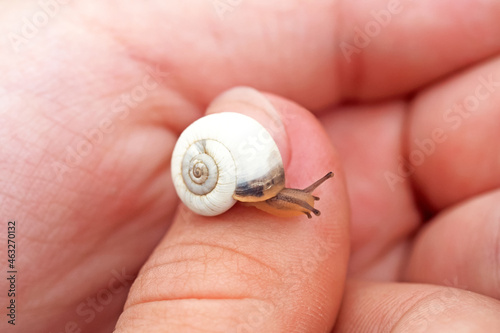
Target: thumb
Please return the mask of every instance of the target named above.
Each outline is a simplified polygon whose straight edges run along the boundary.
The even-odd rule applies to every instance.
[[[344,286],[348,254],[348,228],[349,212],[344,180],[337,156],[320,124],[309,112],[290,102],[274,96],[261,94],[251,88],[234,88],[215,100],[209,108],[209,112],[233,111],[256,117],[261,122],[265,122],[265,115],[278,115],[282,121],[281,133],[273,133],[284,158],[287,187],[305,188],[328,171],[333,171],[336,176],[316,189],[315,195],[321,197],[316,206],[321,212],[321,216],[308,219],[305,215],[289,218],[275,217],[254,208],[238,204],[222,215],[211,217],[198,216],[181,203],[171,228],[142,269],[132,287],[123,312],[117,324],[116,332],[290,332],[294,331],[329,332],[336,318]]]

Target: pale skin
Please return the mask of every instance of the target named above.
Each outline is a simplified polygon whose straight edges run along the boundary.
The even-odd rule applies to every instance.
[[[172,332],[233,331],[290,332],[297,327],[310,332],[445,331],[451,327],[455,332],[474,326],[474,331],[500,332],[498,253],[500,222],[500,168],[498,154],[500,106],[500,5],[498,1],[403,1],[386,25],[357,51],[346,57],[339,46],[343,42],[355,45],[353,32],[384,18],[380,11],[388,9],[388,1],[306,1],[242,1],[220,19],[211,1],[69,2],[15,48],[7,38],[11,32],[21,33],[24,23],[43,9],[34,2],[16,2],[0,12],[1,45],[0,58],[0,147],[0,205],[3,245],[8,219],[16,219],[17,266],[22,277],[17,285],[17,331],[64,332],[111,332],[116,325],[118,332]],[[301,188],[331,169],[336,175],[315,190],[321,215],[310,220],[302,216],[283,218],[238,205],[218,217],[199,217],[180,204],[170,181],[170,155],[180,131],[199,117],[218,94],[240,84],[263,90],[282,118],[288,137],[278,148],[289,153],[284,165],[289,186]],[[12,331],[3,310],[0,331]],[[0,303],[8,303],[5,278]],[[416,164],[407,170],[402,161]]]

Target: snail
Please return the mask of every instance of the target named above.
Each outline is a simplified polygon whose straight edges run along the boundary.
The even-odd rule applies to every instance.
[[[311,193],[325,181],[333,176],[331,172],[304,189],[285,188],[285,174],[281,155],[275,142],[267,130],[253,118],[239,113],[223,112],[205,116],[197,120],[184,130],[177,141],[172,155],[171,166],[172,179],[177,193],[187,207],[199,215],[212,216],[222,214],[239,201],[277,216],[294,216],[304,214],[311,218],[311,213],[319,217],[320,211],[314,208],[314,201],[320,199]]]

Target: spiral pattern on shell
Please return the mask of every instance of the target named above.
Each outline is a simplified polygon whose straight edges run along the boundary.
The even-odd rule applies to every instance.
[[[284,186],[284,173],[281,156],[275,142],[265,128],[252,118],[238,113],[226,112],[209,115],[201,118],[188,127],[180,136],[173,151],[171,166],[172,178],[177,192],[182,201],[194,212],[201,215],[211,216],[221,214],[233,206],[236,200],[245,201],[260,201],[265,200],[277,194]]]

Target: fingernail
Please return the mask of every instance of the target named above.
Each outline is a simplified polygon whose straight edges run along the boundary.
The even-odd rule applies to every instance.
[[[266,96],[255,89],[248,87],[235,87],[223,93],[214,99],[207,109],[206,114],[210,114],[224,112],[235,112],[243,114],[253,118],[258,121],[261,125],[265,127],[276,143],[280,151],[284,166],[288,166],[290,155],[289,141],[287,133],[280,114],[267,98]]]

